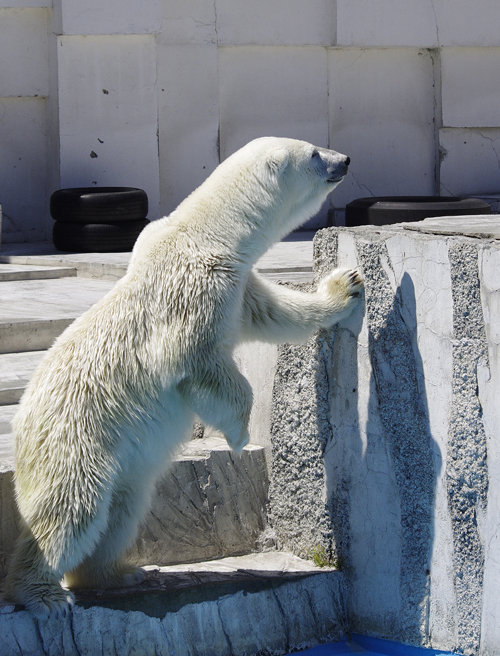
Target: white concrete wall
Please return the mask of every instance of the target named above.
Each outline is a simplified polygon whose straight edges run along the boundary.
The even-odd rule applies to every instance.
[[[298,0],[147,0],[139,4],[130,0],[54,0],[53,9],[49,0],[0,0],[0,95],[4,116],[17,115],[16,103],[37,97],[21,128],[10,117],[0,123],[0,199],[5,209],[4,241],[40,239],[49,234],[48,197],[57,186],[84,184],[129,184],[145,187],[151,202],[150,219],[168,213],[213,170],[217,163],[251,138],[270,133],[300,138],[343,151],[353,159],[349,177],[324,207],[317,225],[325,222],[329,207],[335,208],[338,221],[347,202],[361,196],[441,193],[445,195],[500,193],[500,36],[500,4],[495,0],[316,0],[305,3]],[[28,161],[20,168],[15,162],[29,151]]]

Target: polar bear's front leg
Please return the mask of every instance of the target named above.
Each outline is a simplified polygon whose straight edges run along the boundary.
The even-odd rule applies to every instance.
[[[337,269],[321,281],[315,293],[306,293],[271,283],[255,272],[251,273],[245,291],[241,327],[241,340],[257,340],[277,343],[306,341],[318,327],[328,328],[349,315],[361,301],[363,286],[361,275],[354,269]]]
[[[194,374],[183,380],[179,385],[179,391],[194,413],[205,423],[215,428],[223,433],[230,447],[239,454],[249,441],[248,425],[252,403],[252,391],[249,383],[238,370],[234,362],[226,357],[220,359],[210,363],[206,363]]]

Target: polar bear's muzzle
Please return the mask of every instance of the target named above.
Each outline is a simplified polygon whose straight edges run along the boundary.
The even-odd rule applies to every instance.
[[[316,161],[317,164],[322,163],[322,174],[326,183],[337,184],[347,175],[350,162],[350,157],[333,150],[321,148],[314,148],[312,155],[312,159]]]
[[[338,183],[347,175],[350,162],[350,157],[346,156],[341,162],[337,163],[334,169],[328,172],[329,177],[325,180],[329,183]]]

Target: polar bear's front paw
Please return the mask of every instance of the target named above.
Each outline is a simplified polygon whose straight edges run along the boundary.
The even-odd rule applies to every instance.
[[[360,272],[356,269],[337,269],[321,281],[317,291],[322,295],[327,297],[328,302],[333,306],[332,309],[334,313],[333,323],[349,315],[362,298],[364,286]]]
[[[226,435],[226,439],[228,443],[232,450],[233,450],[239,455],[242,453],[243,449],[249,442],[249,434],[247,430],[243,430],[237,439],[231,436]]]

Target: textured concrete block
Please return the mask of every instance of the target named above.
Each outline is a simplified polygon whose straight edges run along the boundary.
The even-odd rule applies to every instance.
[[[335,45],[336,23],[335,5],[328,0],[309,0],[306,4],[300,0],[276,0],[271,3],[266,0],[254,0],[250,3],[243,0],[217,0],[217,27],[218,41],[220,45],[266,45],[270,46],[293,45]]]
[[[354,316],[339,325],[332,343],[332,355],[325,355],[332,424],[319,432],[328,439],[323,450],[334,548],[349,560],[348,584],[351,631],[383,634],[398,640],[471,654],[497,653],[500,607],[493,589],[498,589],[498,402],[493,400],[500,386],[497,325],[500,312],[499,243],[485,224],[486,237],[476,228],[473,237],[463,236],[459,222],[443,219],[435,224],[435,234],[428,234],[427,221],[405,227],[360,228],[323,231],[316,237],[315,251],[320,270],[328,261],[349,267],[357,262],[365,276],[365,317]],[[464,218],[464,234],[474,229],[475,217]]]
[[[500,387],[500,252],[499,248],[489,247],[479,252],[478,264],[481,283],[481,297],[483,314],[485,321],[485,335],[488,346],[487,362],[483,362],[478,369],[479,394],[483,413],[486,434],[488,438],[487,451],[489,478],[488,502],[485,526],[481,527],[483,534],[492,539],[485,539],[485,564],[482,623],[483,629],[482,645],[484,652],[494,654],[500,644],[500,625],[498,603],[498,591],[500,587],[500,569],[498,555],[500,551],[500,533],[497,529],[500,510],[500,439],[498,439],[500,420],[500,405],[498,401],[498,391]]]
[[[205,180],[219,163],[218,152],[218,86],[217,49],[215,45],[166,45],[159,43],[157,47],[158,71],[160,182],[161,197],[160,214],[169,214],[182,200]]]
[[[494,46],[498,44],[498,23],[500,19],[500,7],[496,0],[479,0],[472,4],[467,0],[441,0],[437,2],[430,0],[361,0],[337,0],[337,44],[347,46],[406,46],[429,47],[454,46]]]
[[[131,186],[145,189],[149,199],[149,218],[159,218],[159,169],[157,132],[158,126],[156,53],[154,36],[64,36],[58,38],[60,155],[61,187],[86,186]]]
[[[0,74],[1,86],[0,95],[4,97],[15,96],[48,96],[49,75],[47,37],[50,15],[50,11],[45,8],[32,8],[14,9],[0,8]]]
[[[161,27],[162,5],[161,0],[144,0],[139,4],[133,0],[117,0],[104,4],[96,0],[54,0],[54,9],[60,23],[61,34],[72,35],[152,34],[160,32]]]
[[[2,124],[2,132],[0,154],[0,178],[2,182],[1,198],[2,210],[2,243],[32,241],[42,241],[48,237],[52,222],[49,216],[46,200],[47,168],[47,144],[45,138],[47,102],[44,98],[1,98],[0,103],[0,112]]]
[[[440,152],[440,172],[441,194],[455,196],[472,195],[486,193],[498,193],[500,189],[500,128],[450,129],[444,129],[439,130]]]
[[[333,207],[341,207],[358,197],[392,195],[430,195],[434,194],[435,174],[434,92],[433,88],[434,62],[430,52],[413,49],[353,49],[330,49],[328,55],[328,78],[330,125],[330,146],[350,156],[352,161],[348,175],[332,196]]]
[[[441,55],[442,85],[442,114],[444,127],[463,127],[467,128],[476,127],[483,128],[500,126],[500,48],[444,48]]]
[[[204,440],[192,440],[167,473],[157,482],[151,508],[137,542],[130,555],[133,562],[140,564],[156,563],[160,565],[203,560],[247,553],[256,549],[257,541],[266,524],[267,472],[263,448],[252,445],[245,447],[241,457],[234,456],[225,440],[213,438]]]
[[[321,48],[306,47],[300,48],[252,47],[229,48],[219,49],[220,104],[220,140],[221,158],[223,159],[252,139],[262,136],[282,136],[303,139],[321,146],[328,146],[327,63],[325,50]]]

